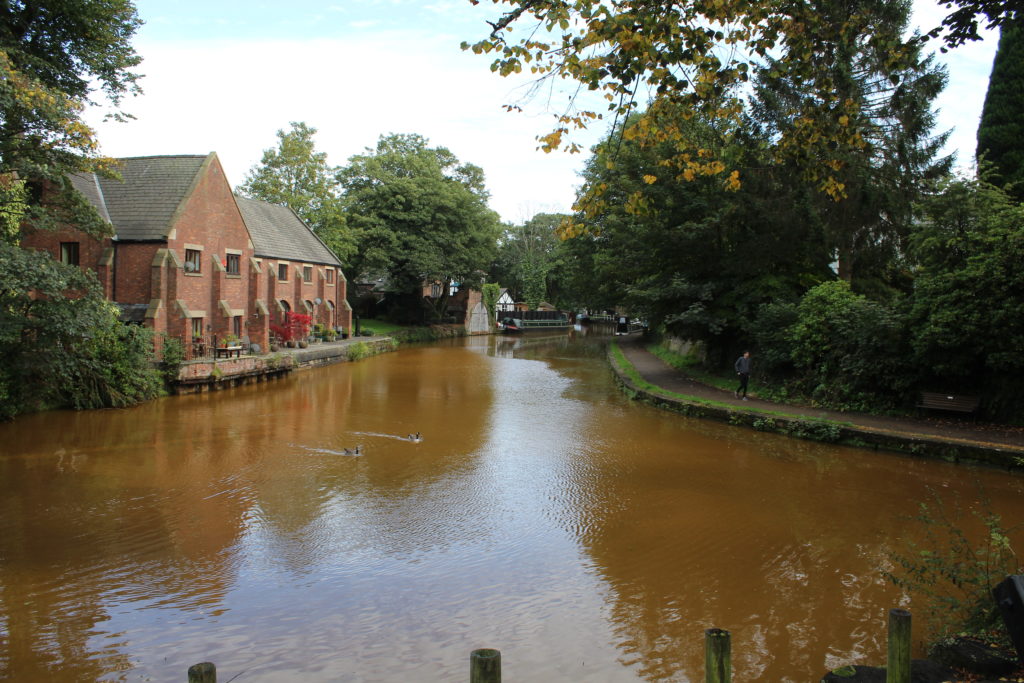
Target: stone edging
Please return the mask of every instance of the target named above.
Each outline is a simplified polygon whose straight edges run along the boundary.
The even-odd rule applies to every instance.
[[[1024,470],[1024,451],[1007,446],[967,442],[926,435],[900,434],[822,420],[775,415],[751,409],[738,409],[710,404],[696,398],[689,400],[661,395],[635,385],[619,366],[609,345],[607,359],[619,385],[629,396],[659,408],[692,417],[715,420],[737,426],[840,445],[889,450],[916,456],[938,459],[955,463],[977,464],[1011,470]]]

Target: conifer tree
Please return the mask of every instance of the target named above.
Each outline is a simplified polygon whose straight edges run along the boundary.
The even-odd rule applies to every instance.
[[[1013,22],[1003,24],[978,131],[977,157],[992,163],[992,175],[988,179],[998,185],[1009,185],[1010,195],[1024,201],[1024,118],[1021,113],[1024,108],[1024,19],[1019,18]]]

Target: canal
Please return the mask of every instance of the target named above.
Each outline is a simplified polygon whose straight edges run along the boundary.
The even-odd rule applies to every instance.
[[[1008,521],[1024,518],[1024,479],[993,471],[811,443],[668,414],[628,400],[615,388],[600,339],[477,337],[410,349],[218,393],[165,399],[127,410],[31,415],[0,427],[0,677],[28,681],[181,681],[189,664],[213,660],[222,681],[465,681],[471,649],[500,648],[506,681],[703,681],[703,630],[715,626],[733,631],[735,680],[806,682],[843,663],[884,664],[886,612],[908,604],[881,573],[920,531],[910,519],[932,494],[970,506],[983,494]]]

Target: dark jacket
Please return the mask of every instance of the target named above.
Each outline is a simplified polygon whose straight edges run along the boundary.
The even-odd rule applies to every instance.
[[[742,374],[750,374],[751,362],[751,358],[744,356],[740,356],[736,361],[734,366],[737,373]]]

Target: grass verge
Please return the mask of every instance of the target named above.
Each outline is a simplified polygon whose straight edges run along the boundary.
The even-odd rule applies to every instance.
[[[653,384],[644,379],[628,359],[616,342],[611,342],[611,352],[613,360],[621,371],[635,387],[660,397],[748,414],[775,417],[790,421],[793,425],[778,425],[770,420],[756,420],[751,426],[760,431],[770,431],[817,440],[825,440],[832,441],[838,438],[838,430],[843,427],[853,427],[853,423],[814,418],[784,412],[737,405],[674,392]],[[698,377],[692,378],[703,381]]]

